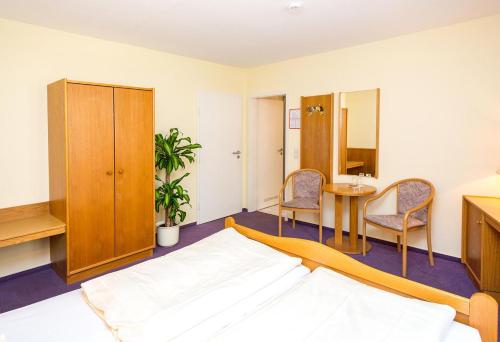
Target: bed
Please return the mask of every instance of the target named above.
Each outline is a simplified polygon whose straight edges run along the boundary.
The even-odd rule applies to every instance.
[[[325,267],[360,282],[385,291],[433,303],[445,304],[456,310],[453,327],[460,326],[460,330],[466,326],[471,327],[479,331],[482,342],[497,342],[498,336],[498,304],[492,297],[484,293],[476,293],[470,298],[466,298],[375,269],[360,262],[327,246],[312,241],[294,238],[283,238],[274,236],[237,224],[233,217],[228,217],[225,221],[225,227],[231,227],[237,230],[242,235],[265,244],[289,255],[297,256],[302,259],[302,264],[313,270],[318,267]],[[450,332],[454,337],[457,333],[460,337],[466,334],[458,334],[458,329]]]
[[[90,342],[112,342],[116,341],[112,332],[87,303],[82,290],[78,289],[67,293],[32,304],[0,315],[0,328],[5,337],[7,342]],[[309,273],[309,269],[303,266],[295,268],[276,281],[220,314],[212,316],[201,324],[195,326],[177,340],[196,341],[198,337],[213,334],[231,322],[237,320],[245,315],[270,299],[283,293],[296,284],[305,274]]]
[[[32,341],[43,342],[64,342],[68,341],[77,342],[114,342],[115,338],[110,330],[99,316],[94,313],[90,306],[86,302],[82,290],[79,289],[8,312],[0,316],[0,324],[8,342],[28,342]],[[187,341],[201,341],[203,337],[215,336],[225,328],[233,323],[238,323],[254,311],[258,309],[271,300],[281,295],[297,284],[300,279],[309,273],[309,269],[303,266],[296,268],[270,286],[260,291],[243,302],[220,314],[214,316],[175,339],[176,342]],[[455,321],[450,328],[443,342],[474,342],[479,341],[476,330]]]
[[[168,273],[176,272],[182,279],[182,272],[194,266],[184,263],[186,258],[199,256],[199,252],[212,248],[220,259],[232,259],[239,254],[241,246],[232,242],[236,232],[253,240],[265,244],[264,248],[259,244],[250,245],[252,253],[256,251],[287,264],[278,271],[256,286],[246,287],[239,283],[226,283],[231,277],[226,278],[223,292],[206,292],[209,296],[186,296],[181,305],[203,312],[194,319],[186,319],[187,315],[192,318],[192,312],[174,311],[175,315],[179,315],[179,329],[165,333],[165,329],[158,323],[173,320],[169,310],[144,324],[141,320],[142,333],[136,336],[130,335],[130,329],[124,337],[117,335],[99,309],[88,304],[82,289],[74,291],[0,315],[0,335],[4,333],[7,342],[52,341],[95,341],[110,342],[120,338],[127,341],[158,340],[158,335],[163,340],[186,341],[212,340],[219,341],[230,340],[237,329],[259,319],[263,312],[283,305],[279,304],[310,276],[310,269],[319,274],[322,267],[377,288],[405,296],[448,305],[456,310],[456,321],[452,323],[441,340],[445,342],[479,342],[478,330],[483,342],[496,342],[497,326],[497,304],[491,297],[477,293],[470,299],[458,296],[379,271],[358,262],[328,247],[312,241],[271,236],[237,224],[231,217],[225,223],[226,228],[221,235],[212,236],[184,249],[180,257],[165,259],[172,267]],[[98,278],[99,285],[115,286],[116,282],[136,281],[142,277],[149,278],[148,268],[134,266],[127,272],[120,271]],[[164,262],[147,266],[154,276],[158,266],[165,267]],[[224,299],[223,304],[205,305],[219,299],[227,296],[233,300]],[[128,297],[130,292],[128,287],[117,291]],[[200,277],[200,281],[205,282],[210,271]],[[247,328],[246,331],[258,331],[258,327]],[[227,264],[232,267],[243,267],[241,264]],[[212,289],[219,288],[221,283],[217,281]],[[280,251],[290,257],[282,259]],[[277,252],[278,256],[269,251],[270,247]],[[166,279],[150,279],[160,283]],[[301,260],[302,266],[297,264],[297,260]],[[211,264],[204,262],[204,268]],[[140,302],[145,299],[139,296]],[[168,306],[173,305],[167,300]]]

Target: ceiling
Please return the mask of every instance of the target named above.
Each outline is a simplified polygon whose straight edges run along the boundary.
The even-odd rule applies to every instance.
[[[298,11],[289,11],[288,6],[293,0],[46,0],[0,0],[0,17],[44,26],[56,29],[140,46],[235,66],[249,67],[360,44],[489,15],[500,13],[500,0],[301,0],[302,6]]]

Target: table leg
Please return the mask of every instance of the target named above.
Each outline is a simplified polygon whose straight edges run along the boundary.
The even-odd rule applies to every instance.
[[[326,241],[326,245],[347,254],[362,254],[362,245],[360,238],[358,242],[358,222],[359,196],[348,196],[350,199],[350,215],[349,229],[350,231],[349,236],[343,236],[342,226],[343,216],[343,196],[335,194],[334,200],[335,218],[335,229],[334,236],[327,239]],[[368,252],[371,248],[371,244],[366,241],[366,251]]]
[[[342,230],[343,202],[343,196],[337,195],[335,195],[335,245],[338,249],[342,247],[342,234],[343,228]]]
[[[349,236],[350,244],[350,250],[355,251],[357,250],[358,244],[358,197],[354,196],[350,196],[350,232]]]

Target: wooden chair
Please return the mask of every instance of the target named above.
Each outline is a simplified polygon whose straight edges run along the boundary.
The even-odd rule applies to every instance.
[[[368,199],[365,203],[363,211],[363,226],[362,230],[363,238],[363,255],[366,255],[366,223],[394,234],[397,236],[397,250],[401,253],[401,243],[403,248],[402,255],[402,273],[403,277],[407,277],[407,236],[409,232],[425,228],[427,236],[428,253],[430,265],[434,267],[434,262],[432,253],[431,234],[431,217],[432,207],[435,191],[434,186],[429,182],[425,180],[416,178],[411,178],[398,181],[390,185],[380,193]],[[377,200],[396,187],[397,189],[397,214],[393,215],[367,215],[367,211],[368,205]]]
[[[278,196],[279,222],[279,236],[282,236],[282,211],[292,211],[293,215],[293,220],[292,227],[295,228],[296,218],[296,212],[308,212],[319,213],[319,242],[322,243],[322,189],[326,182],[326,178],[320,171],[313,169],[300,169],[293,172],[287,176]],[[284,202],[284,193],[290,180],[292,184],[292,199],[288,201]]]

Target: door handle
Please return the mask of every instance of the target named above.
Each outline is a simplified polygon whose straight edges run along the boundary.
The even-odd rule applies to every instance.
[[[113,174],[113,172],[111,171],[107,171],[106,174],[109,175],[109,176]]]
[[[239,155],[242,153],[238,150],[231,153],[234,155]]]
[[[276,151],[281,155],[283,155],[283,148],[281,148]]]
[[[124,170],[123,169],[119,169],[118,172],[119,174],[123,174],[124,172]]]

